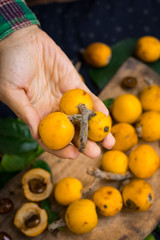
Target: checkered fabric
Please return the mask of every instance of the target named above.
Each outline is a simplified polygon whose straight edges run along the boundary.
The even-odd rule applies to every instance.
[[[0,0],[0,41],[11,33],[22,28],[30,25],[35,24],[39,25],[39,22],[36,17],[33,13],[27,6],[24,1],[20,0]]]

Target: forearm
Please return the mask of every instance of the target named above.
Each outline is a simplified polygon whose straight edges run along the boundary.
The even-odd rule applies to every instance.
[[[27,6],[24,1],[20,0],[0,0],[0,40],[1,40],[13,32],[22,28],[35,24],[39,25],[39,22],[35,15],[33,13]]]

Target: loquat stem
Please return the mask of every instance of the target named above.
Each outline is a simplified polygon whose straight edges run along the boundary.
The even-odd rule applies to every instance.
[[[66,226],[66,224],[64,220],[63,219],[59,219],[59,220],[54,221],[50,224],[48,225],[48,229],[51,233],[52,232],[57,229],[57,228]]]
[[[78,106],[80,113],[81,111],[82,118],[80,122],[80,145],[79,150],[80,152],[84,152],[85,151],[86,143],[87,145],[88,133],[88,120],[90,115],[93,114],[93,111],[88,109],[87,108],[85,105],[86,104],[79,104]]]
[[[86,143],[87,145],[88,133],[88,110],[84,104],[80,104],[78,107],[82,115],[82,119],[80,123],[80,145],[79,150],[80,152],[84,152],[85,151]]]
[[[88,108],[84,105],[86,104],[80,104],[77,106],[80,112],[80,114],[76,114],[70,115],[67,116],[70,121],[74,124],[80,124],[80,142],[79,151],[84,153],[87,142],[88,136],[88,120],[90,120],[92,116],[96,115],[95,114],[93,110],[87,109]]]
[[[150,86],[154,85],[155,84],[153,79],[152,79],[148,77],[144,77],[144,81]]]
[[[87,173],[91,175],[96,177],[97,178],[109,180],[113,180],[118,181],[131,178],[133,177],[132,173],[129,171],[128,171],[124,174],[114,174],[116,173],[106,172],[101,170],[97,168],[88,168],[87,171]]]
[[[91,183],[89,187],[88,186],[83,189],[82,191],[83,197],[85,196],[94,189],[95,185],[99,183],[99,179],[98,178],[94,178],[93,182]]]
[[[72,115],[69,115],[67,116],[69,120],[73,123],[80,123],[80,122],[82,119],[82,115],[80,114],[76,114]]]

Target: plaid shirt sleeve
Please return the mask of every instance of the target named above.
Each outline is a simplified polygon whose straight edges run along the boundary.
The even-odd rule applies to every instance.
[[[22,28],[30,25],[35,24],[39,25],[39,22],[36,17],[32,12],[27,6],[23,0],[0,0],[0,40],[1,40],[16,30],[18,30]]]

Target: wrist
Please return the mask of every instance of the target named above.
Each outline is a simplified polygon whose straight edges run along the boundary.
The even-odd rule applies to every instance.
[[[25,27],[13,32],[9,35],[0,41],[0,51],[5,49],[8,46],[10,46],[10,42],[13,46],[19,44],[17,43],[21,41],[21,38],[24,42],[29,36],[33,37],[33,35],[39,31],[40,31],[39,27],[36,25],[32,25]]]

